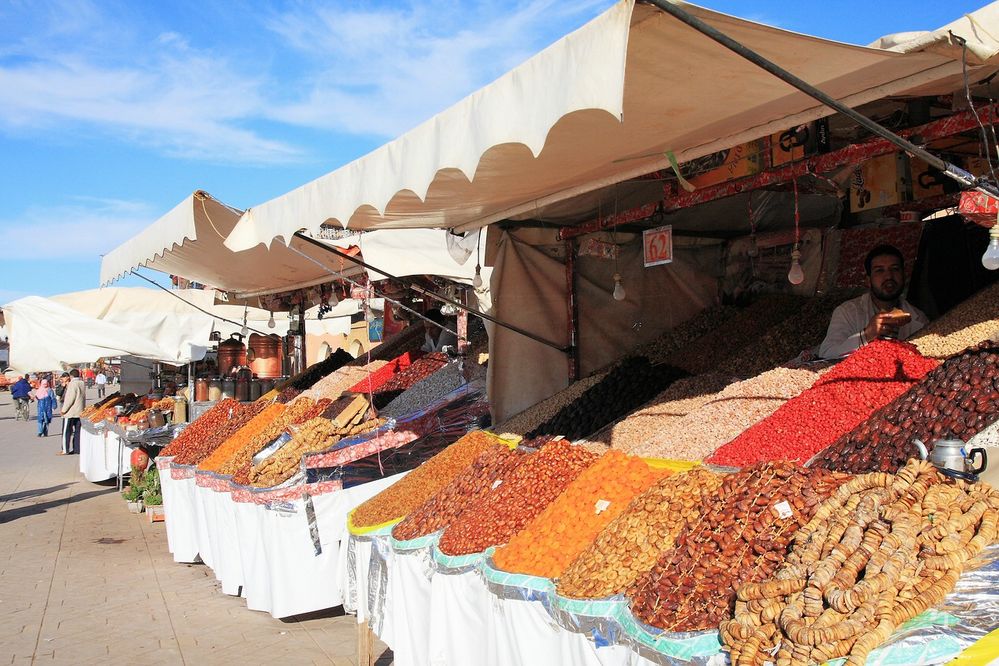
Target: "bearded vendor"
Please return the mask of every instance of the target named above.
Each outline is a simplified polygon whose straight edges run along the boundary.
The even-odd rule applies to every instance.
[[[929,323],[926,315],[902,297],[906,286],[903,254],[892,245],[884,244],[875,247],[867,255],[864,263],[868,286],[868,292],[837,307],[832,315],[826,336],[819,349],[819,355],[823,358],[832,359],[841,357],[876,339],[883,338],[906,340]]]

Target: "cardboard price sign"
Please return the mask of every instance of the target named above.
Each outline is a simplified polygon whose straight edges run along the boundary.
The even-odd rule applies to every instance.
[[[644,266],[649,267],[669,263],[673,261],[672,227],[670,225],[643,231]]]

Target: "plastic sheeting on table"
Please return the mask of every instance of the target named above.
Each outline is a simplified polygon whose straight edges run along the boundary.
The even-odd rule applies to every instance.
[[[716,630],[670,635],[637,621],[619,597],[599,600],[571,600],[556,595],[551,580],[499,571],[489,563],[490,552],[450,559],[428,544],[421,550],[396,550],[387,531],[351,538],[356,570],[350,586],[359,592],[367,584],[366,608],[358,608],[359,618],[364,611],[371,627],[393,649],[398,664],[512,664],[561,663],[600,665],[700,664],[710,666],[728,663]],[[867,663],[873,666],[918,666],[945,663],[984,636],[999,623],[999,545],[990,547],[962,576],[956,588],[941,605],[918,616],[896,631],[886,644],[871,653]],[[362,580],[363,548],[371,550],[367,580]],[[603,604],[609,617],[600,620],[595,614]],[[459,565],[450,570],[445,563]],[[419,616],[419,621],[405,620]]]

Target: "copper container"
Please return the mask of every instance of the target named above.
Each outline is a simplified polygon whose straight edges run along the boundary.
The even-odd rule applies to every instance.
[[[220,375],[224,377],[229,374],[233,368],[246,365],[247,359],[247,351],[245,346],[242,341],[242,336],[238,333],[233,333],[230,338],[219,343],[218,350],[217,362]]]
[[[281,338],[276,335],[262,335],[254,333],[249,336],[248,342],[249,346],[247,354],[250,369],[255,376],[262,379],[280,377],[282,372]]]
[[[199,402],[209,401],[209,380],[206,378],[198,378],[195,383],[195,392],[194,401]]]

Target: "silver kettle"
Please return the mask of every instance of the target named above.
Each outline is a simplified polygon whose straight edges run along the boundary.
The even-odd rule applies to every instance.
[[[927,460],[945,475],[966,480],[973,483],[978,481],[978,477],[987,467],[987,455],[984,448],[974,448],[969,452],[965,452],[965,442],[957,439],[944,439],[934,442],[932,453],[928,453],[925,444],[916,438],[913,443],[918,450],[922,460]],[[981,459],[980,465],[976,467],[974,461],[979,454]]]

